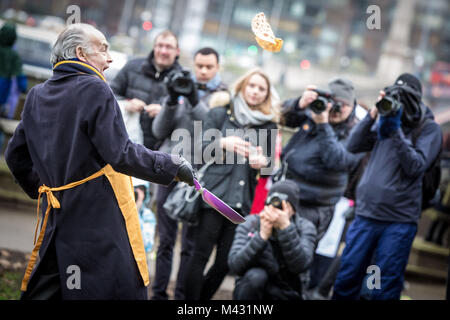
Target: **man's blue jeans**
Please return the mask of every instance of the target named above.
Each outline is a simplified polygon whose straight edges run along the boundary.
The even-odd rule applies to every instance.
[[[417,231],[417,224],[413,223],[398,223],[384,222],[360,216],[357,216],[351,225],[346,236],[346,246],[342,255],[341,266],[335,282],[334,288],[333,299],[360,299],[361,286],[366,284],[362,283],[364,278],[368,273],[367,269],[372,263],[378,267],[380,271],[380,288],[374,288],[370,290],[370,295],[371,299],[383,300],[392,300],[399,299],[403,287],[404,273],[407,264],[412,243]]]

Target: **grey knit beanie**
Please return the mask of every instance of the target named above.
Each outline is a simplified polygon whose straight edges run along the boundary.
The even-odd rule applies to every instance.
[[[347,102],[345,103],[353,107],[355,99],[355,94],[353,85],[351,81],[347,79],[341,78],[334,78],[329,81],[328,85],[330,90],[335,96],[335,97]]]

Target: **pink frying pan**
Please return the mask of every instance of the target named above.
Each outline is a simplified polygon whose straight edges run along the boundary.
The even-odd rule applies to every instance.
[[[194,181],[195,189],[201,194],[204,201],[230,221],[235,224],[239,224],[245,221],[245,218],[212,193],[206,189],[202,187],[198,181],[195,178]]]

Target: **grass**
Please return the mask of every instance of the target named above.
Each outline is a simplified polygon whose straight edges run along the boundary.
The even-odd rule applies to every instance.
[[[23,273],[19,272],[8,271],[0,274],[0,300],[18,300],[20,297],[20,287],[22,279]]]

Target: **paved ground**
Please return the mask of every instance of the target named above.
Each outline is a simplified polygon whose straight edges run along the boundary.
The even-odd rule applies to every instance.
[[[25,252],[31,252],[36,221],[35,209],[30,207],[18,207],[4,202],[0,202],[0,248],[8,249]],[[441,300],[445,299],[445,294],[446,284],[441,282],[434,282],[408,276],[406,278],[406,289],[402,294],[416,300]],[[234,284],[234,279],[228,275],[219,290],[213,298],[214,299],[226,300],[231,299],[231,294]],[[179,241],[177,241],[174,257],[174,267],[171,277],[171,282],[169,286],[169,295],[172,296],[177,267],[179,262],[179,252],[180,250]],[[155,264],[153,260],[150,261],[150,274],[153,278]]]

